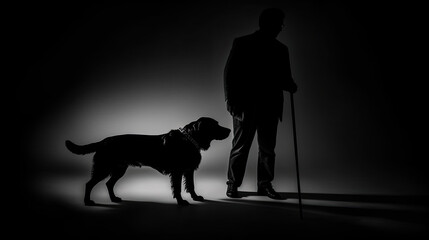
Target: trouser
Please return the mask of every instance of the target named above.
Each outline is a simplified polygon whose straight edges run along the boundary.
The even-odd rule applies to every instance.
[[[257,132],[258,149],[257,180],[258,187],[269,186],[274,178],[275,150],[278,121],[278,117],[267,114],[262,114],[255,112],[253,113],[245,113],[243,118],[233,117],[233,131],[234,133],[230,155],[228,170],[228,179],[227,184],[239,187],[242,183],[244,177],[246,165],[250,149],[256,132]]]

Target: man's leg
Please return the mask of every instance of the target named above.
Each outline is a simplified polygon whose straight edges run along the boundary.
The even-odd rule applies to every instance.
[[[227,184],[235,187],[239,187],[242,183],[244,176],[247,161],[249,153],[256,130],[255,122],[253,116],[249,114],[244,116],[243,120],[233,117],[233,130],[234,134],[232,143],[232,147],[230,155],[228,171],[228,179]]]
[[[258,177],[258,188],[271,187],[271,183],[274,178],[275,154],[276,138],[277,134],[278,118],[274,116],[265,116],[262,118],[260,118],[257,124],[259,153],[258,158],[257,179]]]

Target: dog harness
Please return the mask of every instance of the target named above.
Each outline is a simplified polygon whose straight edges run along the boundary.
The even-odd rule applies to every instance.
[[[187,139],[188,140],[196,147],[199,152],[201,149],[201,148],[197,142],[193,139],[191,135],[186,132],[183,128],[179,128],[179,130]]]

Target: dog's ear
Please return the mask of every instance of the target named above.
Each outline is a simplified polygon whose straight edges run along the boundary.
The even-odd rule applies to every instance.
[[[193,126],[194,128],[194,130],[199,131],[205,132],[210,131],[214,128],[212,127],[218,126],[218,122],[213,119],[206,117],[202,117],[195,121]]]
[[[198,121],[194,121],[190,123],[185,126],[184,127],[185,130],[188,130],[192,132],[197,132],[201,129],[200,128],[201,121],[197,120]]]
[[[195,121],[193,125],[193,131],[199,132],[197,131],[201,130],[201,121]]]

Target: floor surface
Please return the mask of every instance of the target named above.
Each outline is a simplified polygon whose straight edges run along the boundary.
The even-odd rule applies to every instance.
[[[286,200],[272,200],[266,197],[256,195],[254,190],[239,189],[242,198],[230,199],[225,196],[226,185],[218,178],[200,178],[196,184],[197,191],[207,199],[203,202],[193,202],[187,193],[182,196],[192,204],[186,207],[177,206],[171,196],[168,178],[162,175],[145,177],[131,177],[120,181],[115,188],[117,195],[123,198],[123,203],[111,203],[108,198],[105,182],[100,182],[93,191],[92,197],[99,205],[90,207],[83,204],[83,191],[86,177],[46,177],[36,182],[27,197],[26,207],[18,221],[20,225],[28,226],[22,233],[31,233],[34,237],[41,236],[45,239],[58,238],[88,238],[107,239],[129,237],[138,237],[142,239],[168,239],[172,237],[182,239],[243,239],[258,236],[273,236],[285,238],[309,237],[358,238],[370,236],[393,237],[408,237],[428,235],[428,218],[429,212],[427,196],[400,196],[303,193],[303,220],[300,219],[297,193],[281,192]]]

